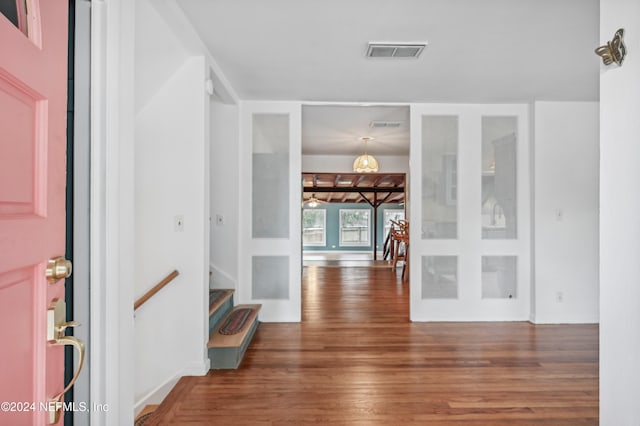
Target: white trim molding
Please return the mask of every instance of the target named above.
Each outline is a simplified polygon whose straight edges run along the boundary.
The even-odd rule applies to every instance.
[[[134,3],[127,0],[93,0],[91,15],[91,244],[90,274],[91,278],[91,342],[92,362],[90,366],[91,403],[107,404],[108,410],[91,412],[91,424],[95,426],[119,424],[133,424],[133,360],[134,328],[133,317],[134,241],[133,235],[134,211],[133,159],[134,155],[133,67],[134,63]]]

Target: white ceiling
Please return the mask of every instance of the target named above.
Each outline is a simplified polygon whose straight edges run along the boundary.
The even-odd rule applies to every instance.
[[[386,103],[432,102],[465,103],[531,102],[536,100],[559,101],[594,101],[598,99],[599,60],[593,51],[599,44],[599,0],[196,0],[176,0],[182,8],[240,98],[255,100],[297,100],[311,102]],[[404,108],[308,106],[303,112],[303,154],[356,154],[363,148],[357,137],[368,135],[376,137],[369,150],[376,155],[407,155],[409,147],[408,128],[374,132],[367,127],[372,119],[400,116],[408,122],[408,110]],[[369,41],[409,42],[427,41],[428,45],[419,59],[366,59],[365,52]]]
[[[366,135],[375,138],[368,143],[368,152],[377,156],[382,155],[409,155],[409,108],[405,106],[347,106],[325,105],[323,106],[304,106],[302,113],[302,150],[304,155],[320,155],[324,154],[357,156],[364,152],[364,143],[358,139]],[[402,124],[397,128],[370,128],[370,122],[375,121],[398,121]]]

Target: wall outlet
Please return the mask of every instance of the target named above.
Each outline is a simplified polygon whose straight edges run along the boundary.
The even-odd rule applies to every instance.
[[[564,295],[562,291],[558,291],[557,293],[556,291],[556,302],[559,303],[563,303],[564,299]]]
[[[183,215],[176,215],[174,218],[174,231],[177,232],[184,232],[184,219]]]

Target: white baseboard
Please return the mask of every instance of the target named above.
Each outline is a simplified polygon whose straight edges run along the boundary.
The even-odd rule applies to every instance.
[[[170,377],[134,404],[134,417],[138,415],[147,405],[157,405],[161,403],[171,391],[183,376],[203,376],[207,374],[210,368],[210,361],[208,358],[202,362],[196,362],[188,364],[181,372]]]
[[[171,377],[147,394],[134,404],[134,417],[138,415],[147,405],[157,405],[161,403],[164,399],[170,392],[177,383],[182,376],[180,375],[176,375]]]
[[[206,358],[203,362],[194,362],[187,365],[181,372],[181,376],[203,376],[207,374],[210,368],[210,359]]]
[[[599,318],[593,315],[575,316],[551,315],[547,316],[543,315],[536,315],[531,322],[534,324],[540,324],[538,325],[547,324],[599,324]]]

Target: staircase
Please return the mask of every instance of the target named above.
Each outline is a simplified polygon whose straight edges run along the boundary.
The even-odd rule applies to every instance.
[[[210,290],[209,328],[210,334],[208,345],[208,354],[211,364],[211,369],[234,369],[238,368],[259,324],[258,315],[261,305],[243,305],[233,306],[233,290]]]

